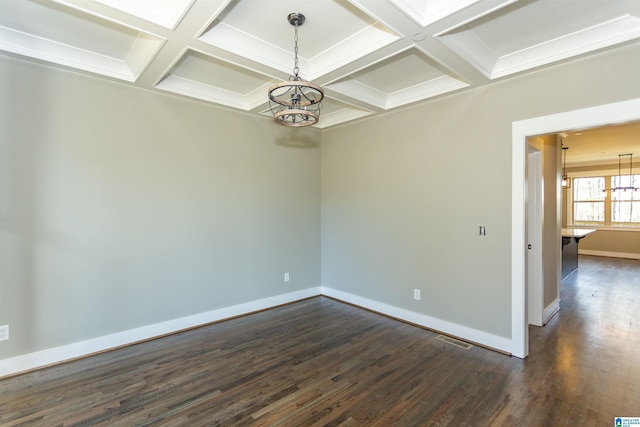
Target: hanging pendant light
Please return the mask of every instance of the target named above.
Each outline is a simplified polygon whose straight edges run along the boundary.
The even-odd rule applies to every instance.
[[[620,190],[625,191],[629,190],[630,191],[636,191],[640,190],[640,188],[634,186],[633,171],[633,153],[627,154],[618,154],[619,159],[618,176],[618,186],[603,190],[604,192],[609,191],[618,191]],[[629,185],[625,186],[622,185],[622,179],[623,175],[621,173],[621,159],[626,156],[630,157],[629,158],[629,175],[628,173],[629,181]]]
[[[571,178],[568,177],[566,173],[566,153],[569,148],[569,147],[562,146],[563,154],[563,167],[561,183],[561,187],[564,188],[570,188],[571,186]]]
[[[271,87],[268,92],[270,107],[276,123],[286,126],[295,127],[311,126],[318,122],[324,96],[324,91],[320,86],[303,80],[299,77],[298,56],[298,28],[305,22],[305,16],[300,13],[290,13],[287,18],[290,24],[294,26],[295,30],[294,42],[295,46],[293,75],[289,76],[289,81],[278,83]]]

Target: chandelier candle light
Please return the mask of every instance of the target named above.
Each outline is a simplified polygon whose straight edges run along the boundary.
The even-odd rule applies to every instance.
[[[290,13],[287,18],[289,22],[295,28],[294,45],[295,43],[293,75],[289,76],[289,81],[278,83],[271,87],[268,92],[270,107],[276,123],[286,126],[295,127],[311,126],[318,122],[324,96],[324,91],[320,86],[303,80],[299,77],[298,54],[298,29],[305,21],[305,16],[300,13]]]

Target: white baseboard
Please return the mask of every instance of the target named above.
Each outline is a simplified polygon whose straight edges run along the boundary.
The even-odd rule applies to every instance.
[[[411,323],[418,325],[507,353],[512,353],[512,340],[401,308],[326,287],[315,287],[223,308],[104,336],[6,359],[0,361],[0,378],[7,376],[101,352],[207,324],[297,301],[302,299],[319,295],[324,295]]]
[[[546,307],[543,312],[543,325],[547,325],[546,324],[560,309],[560,299],[556,298],[553,302]]]
[[[640,259],[640,254],[636,253],[632,253],[612,252],[605,251],[587,250],[578,248],[579,255],[587,255],[596,256],[617,258],[632,259]]]
[[[511,354],[512,353],[513,344],[511,339],[491,334],[475,329],[404,309],[348,293],[323,286],[322,291],[323,295],[330,297],[383,314],[436,331],[453,336],[494,349]]]
[[[227,307],[134,329],[95,338],[2,360],[0,360],[0,378],[21,372],[89,355],[173,333],[214,322],[274,307],[321,294],[321,287],[314,287],[298,291]]]

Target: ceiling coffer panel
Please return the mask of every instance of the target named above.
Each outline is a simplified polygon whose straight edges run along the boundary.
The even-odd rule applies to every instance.
[[[163,45],[164,39],[57,3],[26,0],[2,0],[0,19],[0,49],[31,58],[132,82],[136,80]]]
[[[293,67],[293,31],[287,20],[292,6],[306,17],[304,24],[299,31],[299,65],[301,77],[310,81],[320,78],[324,75],[396,41],[401,37],[345,0],[322,2],[315,0],[299,0],[293,5],[287,2],[260,2],[242,1],[232,2],[201,36],[199,40],[234,54],[246,57],[284,73],[291,74]]]
[[[427,1],[421,0],[389,0],[393,4],[407,16],[423,27],[438,21],[480,1],[481,0],[431,0]]]
[[[360,99],[378,108],[386,110],[402,106],[466,87],[468,84],[448,70],[417,48],[412,48],[396,54],[377,63],[353,73],[346,77],[326,87],[350,97]],[[401,78],[389,79],[388,77],[398,70],[402,70]]]
[[[266,103],[265,92],[276,81],[268,77],[233,64],[195,51],[187,51],[159,84],[155,85],[158,89],[204,100],[247,111],[260,107]]]
[[[131,15],[162,26],[166,28],[172,29],[176,27],[193,2],[193,0],[95,0],[96,2],[101,3],[114,9],[122,11]]]
[[[640,38],[640,24],[639,7],[631,2],[540,0],[535,1],[524,0],[508,5],[489,14],[480,16],[462,25],[437,35],[441,42],[456,52],[479,69],[485,75],[491,79],[499,78],[622,43]]]

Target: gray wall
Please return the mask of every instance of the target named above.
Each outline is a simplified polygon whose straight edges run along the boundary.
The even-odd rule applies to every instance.
[[[640,44],[633,44],[617,50],[365,120],[323,131],[312,129],[289,130],[273,125],[271,121],[198,103],[0,56],[0,324],[11,324],[11,340],[0,344],[0,359],[297,290],[320,284],[504,337],[511,334],[511,126],[513,121],[640,97]],[[289,270],[293,282],[285,286],[281,275]],[[422,301],[412,300],[414,287],[422,290]],[[296,148],[289,146],[312,145],[322,139],[320,148]],[[478,236],[478,225],[486,226],[487,236]]]
[[[272,121],[95,78],[0,56],[0,324],[11,324],[11,340],[0,343],[0,359],[320,285],[320,132],[314,129],[294,130],[274,125]],[[283,284],[283,272],[291,273],[291,282]],[[310,145],[316,147],[298,148],[287,145]]]
[[[322,155],[322,284],[347,292],[504,337],[511,337],[511,170],[512,122],[535,117],[640,97],[640,56],[638,43],[616,50],[433,101],[375,118],[327,130],[323,134]],[[413,300],[413,288],[422,289],[422,301]],[[478,225],[486,226],[487,236],[478,236]]]

